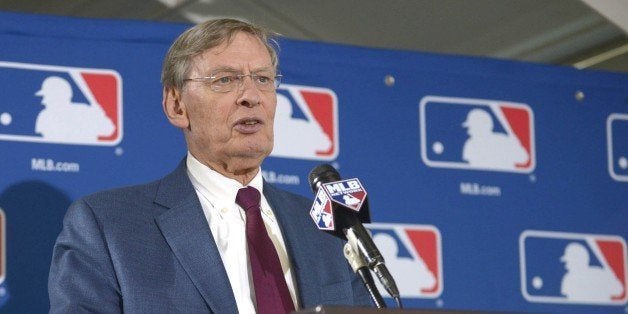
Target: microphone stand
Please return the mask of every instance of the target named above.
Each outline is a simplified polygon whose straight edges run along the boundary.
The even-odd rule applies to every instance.
[[[348,241],[345,245],[343,252],[345,257],[355,273],[359,275],[377,308],[386,308],[385,302],[376,286],[367,263],[361,253],[357,248],[357,239],[353,233],[347,229],[346,234]]]

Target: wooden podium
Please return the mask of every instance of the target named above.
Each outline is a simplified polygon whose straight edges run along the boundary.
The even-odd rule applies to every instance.
[[[429,309],[409,309],[387,308],[382,309],[374,308],[357,307],[337,306],[319,306],[312,308],[300,310],[292,313],[299,314],[426,314],[430,313],[439,314],[468,314],[491,313],[484,311],[464,311]]]

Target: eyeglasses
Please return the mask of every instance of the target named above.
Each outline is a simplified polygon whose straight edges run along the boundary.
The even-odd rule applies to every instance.
[[[282,75],[280,74],[275,75],[267,74],[243,74],[235,72],[225,71],[221,71],[206,77],[192,78],[184,79],[183,81],[189,81],[202,82],[208,85],[213,92],[225,93],[243,87],[244,77],[250,77],[258,90],[263,91],[275,91],[279,86]]]

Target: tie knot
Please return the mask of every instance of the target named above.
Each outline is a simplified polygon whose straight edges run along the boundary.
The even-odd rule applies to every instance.
[[[260,208],[260,202],[261,196],[259,191],[253,187],[249,186],[239,189],[239,190],[236,196],[236,203],[240,206],[246,211],[252,208]]]

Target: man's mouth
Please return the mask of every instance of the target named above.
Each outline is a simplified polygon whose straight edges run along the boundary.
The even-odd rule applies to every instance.
[[[254,133],[258,131],[262,128],[263,124],[261,120],[252,118],[245,118],[247,119],[242,119],[238,121],[235,125],[235,129],[240,132],[242,133],[249,134]]]

